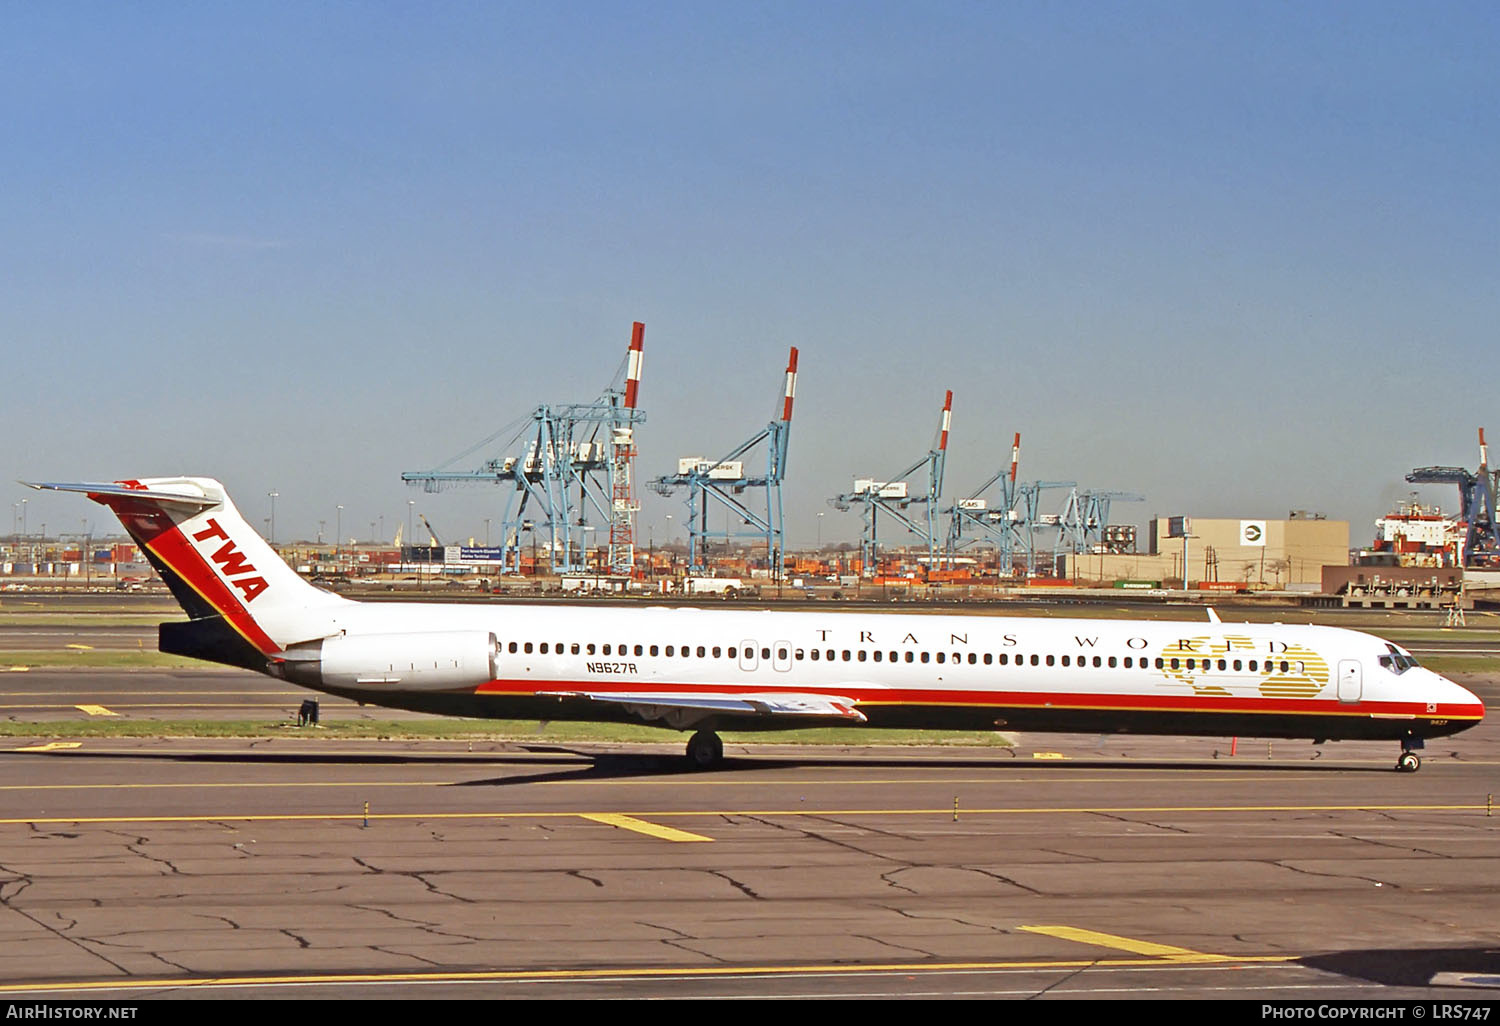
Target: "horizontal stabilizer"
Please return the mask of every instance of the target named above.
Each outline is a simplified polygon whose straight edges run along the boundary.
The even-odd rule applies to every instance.
[[[100,502],[105,502],[105,497],[115,497],[142,500],[192,511],[202,510],[218,504],[220,500],[200,494],[186,494],[178,492],[155,491],[118,483],[94,483],[26,482],[21,483],[38,490],[51,490],[83,493]]]

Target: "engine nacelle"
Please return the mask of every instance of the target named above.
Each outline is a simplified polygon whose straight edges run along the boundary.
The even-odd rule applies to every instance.
[[[366,635],[342,635],[288,647],[273,664],[282,678],[305,686],[379,690],[449,690],[481,685],[496,679],[499,644],[494,634],[476,631],[452,631]]]

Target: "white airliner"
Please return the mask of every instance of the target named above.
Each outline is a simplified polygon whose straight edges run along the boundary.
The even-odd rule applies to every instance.
[[[1184,622],[894,614],[495,604],[361,603],[328,593],[304,581],[249,527],[218,482],[207,478],[161,478],[108,483],[44,483],[32,487],[81,492],[114,511],[190,617],[160,626],[160,651],[237,666],[366,703],[455,716],[641,722],[694,732],[686,751],[693,765],[710,768],[723,759],[718,730],[853,724],[881,727],[1388,740],[1401,743],[1397,770],[1415,771],[1425,739],[1453,734],[1481,722],[1485,709],[1476,695],[1419,665],[1407,651],[1371,635],[1329,627]]]

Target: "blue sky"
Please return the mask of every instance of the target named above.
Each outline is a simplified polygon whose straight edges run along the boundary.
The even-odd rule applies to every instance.
[[[255,521],[278,490],[278,536],[310,536],[344,504],[347,535],[384,516],[389,537],[412,497],[443,534],[474,536],[501,505],[495,492],[409,493],[399,473],[436,464],[542,402],[589,401],[617,370],[634,319],[648,324],[639,476],[671,472],[679,455],[719,455],[772,417],[788,345],[803,352],[787,499],[789,541],[847,538],[859,525],[825,504],[857,476],[885,477],[929,447],[944,389],[956,392],[946,495],[962,496],[1008,460],[1011,432],[1023,432],[1022,475],[1145,493],[1117,519],[1163,513],[1274,518],[1301,507],[1349,520],[1358,543],[1420,464],[1476,465],[1476,427],[1500,428],[1492,397],[1500,166],[1500,8],[1484,3],[1110,3],[36,4],[0,2],[1,336],[5,371],[3,480],[109,478],[188,472],[221,477]],[[96,507],[7,485],[11,506],[28,497],[28,525],[77,530]],[[661,535],[681,504],[647,495],[639,523]]]

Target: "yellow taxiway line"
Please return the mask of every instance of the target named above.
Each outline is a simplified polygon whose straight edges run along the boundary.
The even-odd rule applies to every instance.
[[[1019,926],[1020,930],[1071,941],[1125,951],[1144,956],[1152,956],[1176,962],[1204,962],[1233,961],[1233,956],[1208,954],[1184,948],[1066,926],[1038,926]]]
[[[412,972],[206,977],[69,981],[32,984],[14,983],[0,984],[0,994],[27,994],[273,986],[414,984],[489,982],[602,981],[808,975],[851,976],[879,973],[935,974],[965,972],[1086,969],[1091,968],[1156,968],[1165,965],[1283,964],[1297,960],[1297,955],[1249,956],[1204,955],[1198,958],[1142,958],[926,963],[811,964],[728,967],[608,968],[565,970],[504,970],[461,972]]]
[[[933,816],[952,817],[952,806],[927,808],[743,809],[674,811],[670,810],[638,811],[626,814],[571,811],[456,812],[362,813],[308,813],[252,814],[226,813],[170,816],[148,815],[96,817],[79,816],[41,817],[14,817],[0,819],[0,825],[58,824],[274,822],[364,820],[408,821],[552,819],[620,815],[649,821],[667,818],[798,817],[860,817]],[[1143,806],[1092,806],[1025,808],[964,808],[961,815],[968,817],[981,815],[1002,816],[1078,814],[1179,814],[1269,812],[1484,812],[1485,803],[1447,804],[1370,804],[1341,805]]]
[[[591,813],[582,814],[581,818],[676,842],[712,842],[712,838],[652,823],[627,815],[612,813]]]

